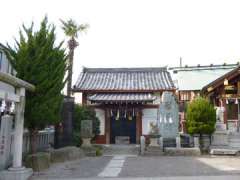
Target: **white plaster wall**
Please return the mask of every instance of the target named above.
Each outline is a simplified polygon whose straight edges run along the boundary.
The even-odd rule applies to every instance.
[[[100,134],[98,135],[104,135],[105,133],[105,111],[101,109],[95,109],[96,115],[99,119],[100,121]]]
[[[150,122],[154,122],[155,123],[157,122],[157,118],[158,110],[157,108],[149,108],[147,109],[143,109],[142,114],[143,112],[142,119],[142,133],[143,135],[147,135],[149,133],[150,129]]]
[[[12,67],[4,54],[3,52],[2,55],[2,59],[1,59],[0,60],[1,65],[0,66],[0,71],[7,73],[11,73],[12,69]],[[0,91],[4,91],[12,93],[14,93],[15,90],[13,86],[12,88],[12,86],[2,82],[0,82]],[[16,72],[13,73],[16,74]],[[0,55],[0,59],[1,57]]]

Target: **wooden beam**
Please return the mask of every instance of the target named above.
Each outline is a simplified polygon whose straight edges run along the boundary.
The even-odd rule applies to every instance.
[[[4,82],[18,88],[25,88],[26,90],[33,91],[35,90],[35,86],[25,81],[15,77],[7,73],[1,72],[0,73],[0,81]]]

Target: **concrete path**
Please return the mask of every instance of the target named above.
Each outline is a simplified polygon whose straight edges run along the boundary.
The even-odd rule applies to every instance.
[[[113,156],[113,157],[105,168],[102,172],[98,174],[98,177],[118,177],[124,165],[125,161],[127,157],[136,157],[138,156],[130,155],[117,155]]]
[[[239,180],[240,178],[240,176],[192,176],[188,177],[185,176],[181,177],[158,177],[134,178],[64,178],[62,179],[61,177],[61,180]],[[46,179],[49,180],[60,180],[58,179]],[[40,180],[47,180],[45,179],[37,179]]]
[[[87,179],[89,180],[94,179],[98,180],[105,179],[109,180],[113,179],[118,180],[118,179],[129,180],[149,180],[153,179],[168,180],[200,180],[204,179],[213,180],[240,180],[240,157],[212,157],[208,156],[190,157],[157,156],[155,157],[128,156],[124,155],[116,155],[114,156],[92,157],[87,157],[83,159],[75,161],[57,164],[53,164],[49,170],[34,174],[36,175],[31,179],[38,180],[53,180],[57,179],[62,180],[76,180]]]

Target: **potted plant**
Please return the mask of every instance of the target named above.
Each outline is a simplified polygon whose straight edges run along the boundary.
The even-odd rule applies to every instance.
[[[199,97],[194,100],[188,105],[187,109],[186,122],[187,132],[192,135],[197,136],[199,136],[200,140],[200,147],[202,150],[206,150],[209,148],[210,142],[210,138],[211,134],[215,131],[216,115],[216,112],[213,106],[207,99],[201,98]]]

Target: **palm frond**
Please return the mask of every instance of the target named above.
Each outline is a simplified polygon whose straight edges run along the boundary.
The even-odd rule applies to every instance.
[[[78,37],[78,33],[83,31],[86,32],[86,31],[89,27],[89,25],[87,24],[82,24],[78,25],[73,19],[68,19],[70,20],[65,21],[61,19],[60,20],[61,24],[62,22],[62,28],[65,34],[70,37],[72,38],[76,38]]]

